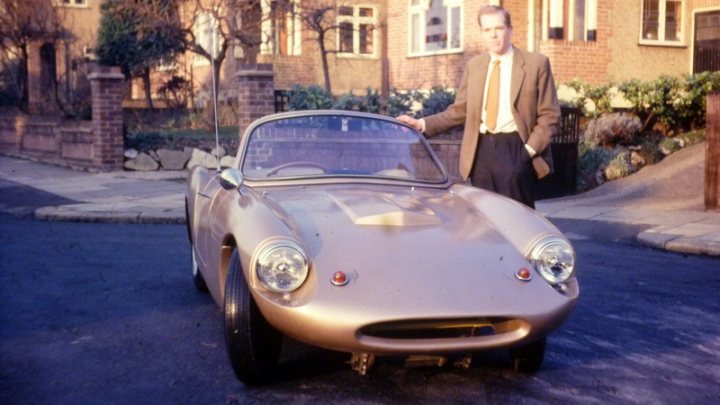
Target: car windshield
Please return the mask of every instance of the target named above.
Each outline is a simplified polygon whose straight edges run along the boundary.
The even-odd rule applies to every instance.
[[[398,123],[378,118],[340,114],[334,115],[317,115],[289,116],[260,124],[249,134],[242,165],[243,176],[249,179],[280,179],[306,177],[350,176],[388,178],[435,183],[446,182],[445,175],[418,133]]]

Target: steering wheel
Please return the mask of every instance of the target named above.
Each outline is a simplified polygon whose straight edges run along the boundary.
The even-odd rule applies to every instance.
[[[328,173],[329,169],[326,167],[320,164],[308,161],[297,161],[295,162],[289,162],[278,165],[272,168],[267,172],[266,176],[270,177],[277,174],[281,171],[288,168],[295,167],[311,167],[319,169],[324,173]]]

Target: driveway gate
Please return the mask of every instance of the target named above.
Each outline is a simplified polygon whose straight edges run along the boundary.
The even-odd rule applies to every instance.
[[[557,136],[553,138],[551,146],[554,165],[554,172],[539,181],[536,188],[536,199],[554,198],[565,195],[572,194],[576,191],[577,179],[577,169],[578,151],[580,110],[576,108],[562,106],[561,111],[560,130]]]

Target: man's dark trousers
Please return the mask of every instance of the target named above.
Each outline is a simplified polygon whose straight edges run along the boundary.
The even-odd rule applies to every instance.
[[[516,200],[534,209],[534,186],[536,182],[536,175],[533,169],[531,158],[522,140],[517,132],[486,134],[481,134],[472,174],[471,181],[473,186],[493,191]]]

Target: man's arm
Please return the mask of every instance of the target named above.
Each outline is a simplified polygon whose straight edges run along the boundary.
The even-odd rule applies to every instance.
[[[464,124],[466,116],[467,85],[468,69],[468,65],[466,65],[461,82],[460,86],[456,95],[454,103],[449,106],[445,111],[419,119],[415,119],[406,115],[397,116],[398,120],[411,126],[430,137],[446,131],[453,127]]]
[[[554,79],[548,58],[543,55],[543,60],[539,68],[538,79],[537,117],[528,137],[527,145],[538,154],[542,154],[548,147],[553,137],[559,130],[559,122],[561,113],[558,101]]]
[[[440,113],[434,114],[423,118],[425,125],[425,134],[429,137],[445,132],[451,128],[465,123],[467,112],[467,92],[469,69],[469,62],[465,67],[460,86],[457,92],[454,103],[449,106],[446,110]]]

